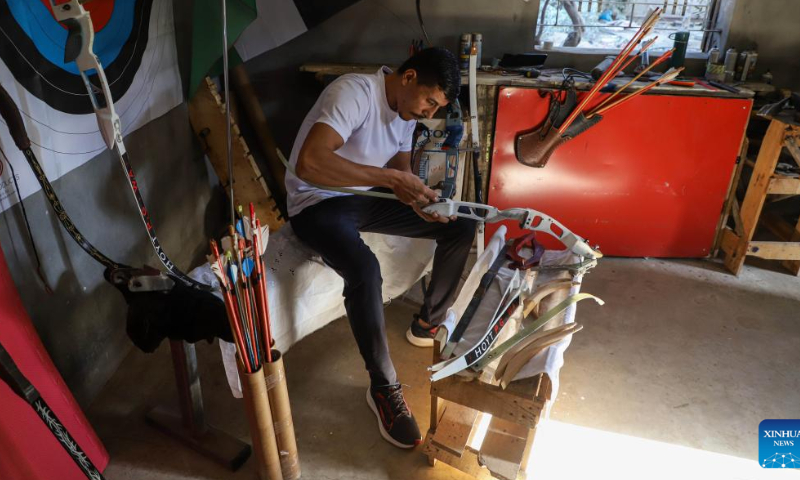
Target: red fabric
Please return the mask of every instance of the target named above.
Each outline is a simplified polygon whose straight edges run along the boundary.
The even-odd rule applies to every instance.
[[[606,255],[629,257],[705,257],[709,255],[723,204],[752,106],[752,100],[664,95],[643,95],[607,113],[598,124],[557,149],[543,168],[528,167],[516,161],[514,147],[515,136],[540,124],[547,115],[548,101],[537,89],[508,87],[500,89],[487,203],[499,208],[524,207],[536,209],[553,217],[575,233],[587,239]],[[549,248],[564,248],[544,233],[536,237]],[[510,237],[520,235],[518,226],[506,221]],[[499,224],[487,224],[485,233],[488,240]],[[608,94],[598,94],[597,102],[601,101]]]
[[[10,274],[3,254],[0,248],[0,342],[9,353],[21,371],[36,388],[76,441],[101,472],[108,465],[109,456],[71,394],[49,357],[26,313]],[[0,480],[83,480],[87,478],[29,405],[15,394],[4,381],[0,381]]]

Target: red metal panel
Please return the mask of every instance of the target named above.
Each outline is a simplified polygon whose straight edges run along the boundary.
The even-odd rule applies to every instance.
[[[23,306],[7,266],[2,250],[0,250],[0,341],[25,377],[32,383],[72,436],[100,471],[104,470],[109,461],[109,456],[71,394],[42,344]],[[4,381],[0,380],[0,480],[86,480],[84,474],[30,406],[17,396]]]
[[[598,245],[605,254],[617,256],[702,257],[709,255],[718,221],[751,107],[752,100],[659,95],[644,95],[609,112],[599,124],[559,148],[544,168],[527,167],[517,162],[514,153],[514,139],[517,134],[540,124],[547,114],[547,99],[541,97],[537,89],[509,87],[500,89],[488,197],[489,203],[499,208],[522,207],[534,208],[554,217],[576,233]],[[497,228],[487,224],[488,237]],[[512,227],[509,234],[516,235],[519,231]]]

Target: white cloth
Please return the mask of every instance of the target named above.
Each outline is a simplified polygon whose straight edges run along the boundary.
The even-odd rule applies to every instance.
[[[443,344],[453,331],[473,296],[481,278],[493,262],[505,241],[505,228],[501,227],[493,236],[483,253],[477,260],[453,306],[448,311],[438,337]],[[487,290],[474,316],[453,353],[455,357],[462,355],[473,347],[485,334],[502,296],[513,276],[513,270],[504,267],[499,270],[495,281]],[[515,376],[514,381],[532,377],[541,373],[546,373],[552,382],[552,398],[556,398],[559,386],[559,372],[564,363],[564,353],[572,340],[570,336],[546,348],[530,360]],[[568,250],[547,250],[543,256],[539,265],[564,265],[578,263],[579,258]],[[543,328],[548,329],[575,321],[577,304],[573,304],[549,321]],[[496,340],[494,345],[500,345],[521,328],[519,315],[514,315]],[[541,272],[535,279],[533,290],[555,279],[559,272]],[[572,279],[573,283],[568,295],[579,294],[582,276],[574,275]],[[484,369],[493,374],[498,362],[494,361]]]
[[[382,67],[374,74],[347,74],[336,79],[324,90],[302,123],[295,140],[289,160],[291,166],[296,167],[298,155],[312,126],[317,123],[323,123],[334,129],[344,139],[344,144],[335,153],[354,163],[382,168],[399,152],[411,151],[412,137],[416,121],[404,121],[390,106],[386,96],[384,76],[392,71],[387,67]],[[286,181],[288,212],[290,216],[296,215],[305,208],[326,198],[348,194],[318,189],[309,185],[287,170]],[[371,187],[353,187],[366,190]]]
[[[268,289],[271,330],[277,348],[285,353],[291,346],[306,336],[345,315],[342,293],[344,281],[332,269],[324,265],[317,255],[303,245],[295,235],[289,223],[270,235],[264,259],[268,277]],[[388,301],[404,293],[420,279],[430,268],[435,246],[433,240],[405,238],[365,232],[361,237],[375,254],[383,272],[392,272],[384,276],[383,289],[383,301]],[[220,340],[220,346],[229,384],[235,397],[242,397],[235,359],[235,348],[233,344]],[[207,263],[190,271],[190,277],[218,288],[218,283]],[[214,293],[221,297],[218,290]]]

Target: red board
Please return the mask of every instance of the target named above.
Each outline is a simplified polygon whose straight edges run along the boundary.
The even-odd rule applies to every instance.
[[[49,357],[26,313],[7,267],[3,253],[0,249],[0,341],[11,356],[19,369],[35,387],[69,432],[100,471],[104,469],[109,459],[108,454],[87,421]],[[0,380],[0,480],[86,480],[84,474],[29,405],[13,393],[7,384]]]
[[[500,89],[488,197],[489,204],[499,208],[524,207],[535,209],[554,217],[574,232],[588,239],[606,255],[634,257],[705,257],[709,254],[752,104],[752,100],[660,95],[644,95],[609,112],[600,123],[557,149],[544,168],[522,166],[515,158],[514,141],[517,134],[541,124],[547,114],[548,102],[537,89],[508,87]],[[496,230],[496,226],[487,225],[487,239]],[[509,236],[520,232],[511,226]]]

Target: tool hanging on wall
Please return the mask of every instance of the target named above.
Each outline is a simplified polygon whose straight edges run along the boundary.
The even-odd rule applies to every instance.
[[[84,474],[91,480],[104,480],[103,476],[58,418],[42,397],[39,392],[20,370],[7,350],[0,343],[0,380],[4,381],[14,393],[31,406],[31,407]]]
[[[595,96],[636,59],[645,54],[655,41],[657,37],[643,43],[638,53],[630,57],[631,52],[653,29],[663,12],[660,7],[652,11],[631,39],[608,65],[597,66],[599,77],[588,93],[578,101],[573,78],[566,75],[562,86],[551,94],[550,105],[548,114],[544,122],[538,127],[530,131],[520,133],[515,140],[515,154],[518,161],[524,165],[541,168],[545,166],[555,150],[563,144],[594,126],[602,120],[602,114],[625,103],[657,86],[674,80],[683,69],[672,69],[654,81],[636,91],[613,102],[611,100],[654,67],[670,58],[673,51],[668,51],[625,85],[619,88],[599,106],[589,107]]]
[[[96,115],[100,132],[107,146],[118,158],[124,170],[150,241],[159,259],[174,279],[200,290],[210,291],[211,287],[198,282],[184,274],[168,257],[161,246],[146,207],[123,141],[120,119],[115,110],[113,98],[103,68],[93,51],[94,35],[93,23],[89,14],[84,8],[80,0],[71,0],[58,4],[54,0],[50,0],[51,7],[56,20],[64,26],[68,32],[64,56],[65,63],[74,62],[83,80]]]

